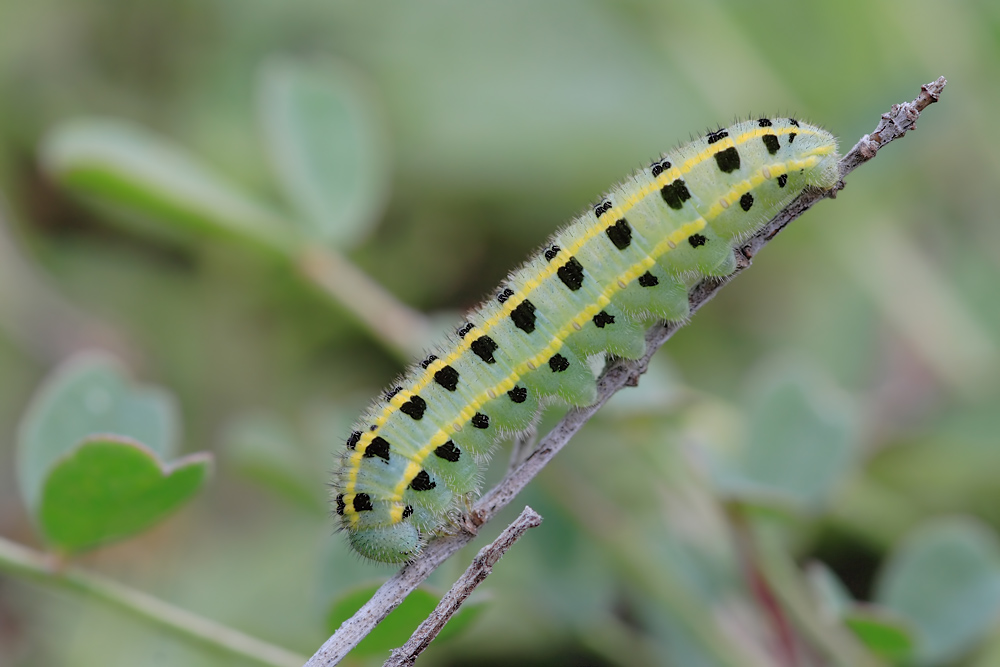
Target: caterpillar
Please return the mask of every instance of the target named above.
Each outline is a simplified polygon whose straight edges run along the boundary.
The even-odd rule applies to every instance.
[[[479,488],[481,466],[498,440],[530,427],[544,402],[557,399],[578,407],[596,401],[596,382],[587,359],[601,352],[635,359],[645,354],[644,323],[652,319],[681,321],[689,315],[688,290],[704,276],[726,276],[735,270],[734,246],[757,230],[807,187],[830,189],[838,179],[836,139],[828,132],[791,118],[759,118],[714,131],[666,154],[610,190],[599,202],[554,235],[536,255],[509,275],[492,296],[468,315],[464,323],[374,402],[349,435],[332,483],[336,515],[354,550],[372,560],[397,563],[414,559],[428,537],[443,530],[449,518]]]

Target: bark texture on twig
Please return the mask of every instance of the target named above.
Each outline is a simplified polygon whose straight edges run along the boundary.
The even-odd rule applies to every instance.
[[[753,257],[782,229],[822,199],[833,198],[844,185],[843,178],[861,164],[873,158],[882,147],[913,129],[920,112],[938,99],[946,84],[945,77],[922,86],[920,95],[911,102],[896,104],[882,118],[874,131],[864,136],[839,162],[841,181],[830,191],[806,191],[787,206],[756,234],[736,248],[737,268],[728,278],[707,278],[692,288],[689,299],[692,315],[711,299],[724,284],[750,266]],[[598,400],[591,406],[572,409],[546,436],[532,455],[474,505],[474,524],[486,523],[521,491],[591,417],[622,387],[637,385],[639,378],[646,370],[652,356],[685,322],[660,322],[650,328],[646,334],[647,354],[639,360],[611,359],[598,380]],[[334,666],[441,563],[475,537],[472,533],[463,532],[433,539],[418,557],[389,579],[353,617],[344,622],[334,635],[317,651],[306,667]]]
[[[542,517],[527,505],[518,518],[507,527],[495,541],[481,550],[465,572],[441,600],[433,612],[417,629],[406,644],[392,652],[391,656],[382,667],[407,667],[413,665],[418,657],[438,635],[450,618],[454,615],[476,587],[492,573],[492,569],[506,551],[529,529],[541,525]]]

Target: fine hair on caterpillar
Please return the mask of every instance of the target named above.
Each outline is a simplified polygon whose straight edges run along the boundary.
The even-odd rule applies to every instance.
[[[543,402],[554,399],[578,406],[593,404],[597,388],[587,358],[604,352],[635,360],[645,353],[645,324],[651,320],[684,320],[689,314],[688,291],[705,276],[726,276],[735,269],[734,244],[752,234],[807,187],[832,189],[838,180],[836,140],[829,132],[791,118],[758,118],[713,131],[666,154],[624,180],[554,236],[533,257],[515,271],[437,347],[389,389],[362,416],[347,439],[333,482],[336,514],[354,550],[366,557],[387,563],[412,560],[428,537],[441,531],[479,485],[482,467],[492,447],[503,437],[529,427]]]

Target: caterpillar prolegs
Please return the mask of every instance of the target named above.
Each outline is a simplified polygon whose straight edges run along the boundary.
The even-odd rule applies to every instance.
[[[555,397],[573,405],[588,405],[596,399],[596,383],[586,358],[603,352],[634,359],[645,353],[644,322],[652,319],[679,320],[688,316],[688,289],[705,276],[726,276],[735,269],[734,244],[752,234],[808,186],[829,189],[838,181],[836,139],[826,131],[790,118],[760,118],[711,133],[673,151],[615,186],[599,203],[554,235],[539,253],[509,275],[490,299],[468,315],[467,320],[370,407],[349,437],[333,482],[336,512],[353,548],[365,557],[384,562],[405,562],[419,553],[423,541],[443,527],[449,514],[479,487],[480,465],[498,440],[531,425],[541,401]]]

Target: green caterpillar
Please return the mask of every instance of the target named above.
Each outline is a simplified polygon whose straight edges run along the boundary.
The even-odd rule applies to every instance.
[[[650,319],[681,320],[689,315],[688,290],[704,276],[726,276],[735,269],[734,245],[754,232],[807,187],[832,188],[838,179],[836,139],[828,132],[790,118],[760,118],[711,133],[669,153],[612,189],[599,203],[556,234],[538,254],[508,276],[494,296],[468,315],[467,321],[371,406],[349,437],[333,482],[336,512],[354,550],[366,557],[383,562],[405,562],[418,554],[425,538],[441,530],[448,518],[480,484],[480,465],[498,440],[529,427],[545,398],[558,398],[572,405],[589,405],[596,400],[596,383],[586,359],[605,352],[636,359],[645,352],[644,323]]]

